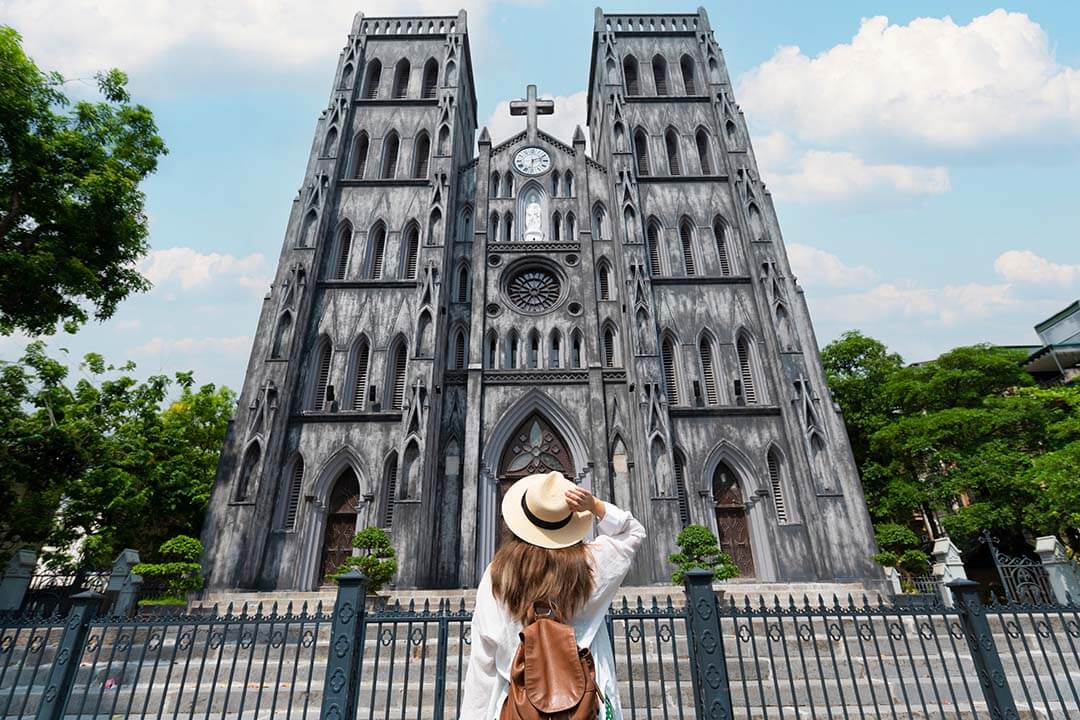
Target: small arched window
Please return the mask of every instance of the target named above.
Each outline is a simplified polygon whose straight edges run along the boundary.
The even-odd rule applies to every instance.
[[[551,192],[553,197],[558,197],[561,189],[561,178],[560,174],[557,170],[553,172],[551,178],[552,185]]]
[[[287,474],[288,482],[283,522],[283,529],[288,530],[295,530],[300,499],[302,490],[304,471],[304,462],[302,456],[297,454],[289,473]]]
[[[606,212],[603,206],[599,204],[594,207],[593,214],[593,220],[592,235],[595,240],[604,239],[608,239],[608,232],[606,220]]]
[[[507,213],[504,217],[503,224],[503,232],[504,242],[509,243],[513,241],[513,216],[511,213]]]
[[[553,242],[560,242],[562,235],[562,227],[561,229],[562,221],[561,214],[557,211],[552,214],[552,220],[551,233]]]
[[[469,278],[467,266],[463,265],[459,269],[457,289],[457,302],[461,303],[465,303],[469,301]]]
[[[436,207],[432,211],[429,217],[429,221],[427,235],[427,245],[436,245],[440,239],[442,216],[440,209]]]
[[[638,175],[644,176],[649,174],[647,135],[641,128],[635,129],[633,138],[636,168]]]
[[[716,370],[714,360],[712,344],[708,337],[704,336],[699,340],[699,357],[701,368],[702,382],[704,387],[706,403],[710,405],[718,405],[719,399]]]
[[[236,485],[234,496],[236,501],[244,501],[248,499],[255,482],[257,471],[261,457],[261,449],[259,444],[256,440],[250,445],[245,453]]]
[[[774,505],[778,522],[782,524],[787,523],[789,519],[787,501],[784,491],[784,485],[782,475],[780,459],[775,449],[770,449],[767,458],[768,469]]]
[[[738,132],[736,124],[729,118],[725,123],[725,133],[727,138],[728,148],[732,150],[738,149]]]
[[[451,87],[456,85],[456,65],[453,61],[449,61],[446,66],[444,84]]]
[[[362,179],[365,173],[369,149],[369,139],[368,135],[365,131],[361,131],[358,135],[354,143],[353,153],[350,176],[357,179]]]
[[[713,173],[711,156],[711,145],[707,131],[703,128],[699,128],[696,134],[696,144],[700,167],[702,175],[710,175]]]
[[[623,67],[624,81],[627,95],[641,95],[637,60],[634,56],[629,55],[624,58]]]
[[[271,358],[282,358],[288,346],[292,331],[292,315],[287,311],[283,313],[279,319],[271,351]]]
[[[558,329],[553,329],[550,335],[549,344],[548,368],[561,368],[562,336]]]
[[[322,153],[323,157],[331,157],[335,156],[338,137],[338,132],[336,127],[331,127],[326,135]]]
[[[583,345],[582,336],[580,330],[576,329],[572,332],[571,341],[570,367],[575,368],[581,368],[584,362],[583,351]]]
[[[654,219],[649,222],[646,235],[650,274],[653,276],[660,276],[661,272],[660,247],[660,227],[657,221]]]
[[[653,78],[657,95],[664,96],[668,95],[667,68],[667,64],[662,56],[657,55],[653,57],[652,64]]]
[[[574,181],[574,176],[571,171],[567,171],[564,176],[565,197],[573,197],[575,192]]]
[[[316,354],[316,365],[314,373],[314,385],[311,409],[317,412],[323,412],[326,404],[332,358],[332,347],[329,339],[323,338],[318,347]]]
[[[640,242],[640,230],[637,224],[636,215],[633,209],[628,205],[624,210],[623,218],[624,220],[624,234],[627,242]]]
[[[414,143],[413,172],[412,174],[414,178],[426,178],[428,174],[430,151],[430,139],[427,132],[421,132]]]
[[[380,61],[376,59],[371,61],[368,65],[367,73],[365,81],[364,96],[367,99],[377,99],[379,94],[379,88],[382,66]]]
[[[686,489],[686,459],[684,453],[676,447],[673,451],[674,468],[673,466],[680,519],[682,526],[685,527],[690,524],[690,512],[689,501]]]
[[[368,264],[369,272],[369,277],[373,279],[379,279],[383,277],[384,261],[386,238],[386,232],[385,227],[380,223],[374,227],[370,234],[369,245],[369,260]]]
[[[666,394],[669,405],[680,405],[679,390],[679,384],[675,343],[671,337],[667,336],[663,340],[661,348],[661,362]]]
[[[598,296],[600,300],[611,300],[611,288],[610,269],[607,261],[601,261],[598,268]]]
[[[381,176],[382,179],[394,179],[396,175],[400,142],[399,138],[396,132],[391,132],[385,140],[383,146]]]
[[[667,158],[669,173],[674,176],[681,175],[681,165],[679,149],[679,139],[678,135],[673,128],[669,128],[665,134],[665,147]]]
[[[685,94],[690,95],[697,94],[695,71],[695,66],[694,62],[689,55],[683,55],[680,61],[680,65]]]
[[[501,179],[498,172],[492,172],[489,182],[489,197],[494,199],[499,197],[500,183]]]
[[[489,369],[495,369],[497,366],[497,359],[498,341],[497,334],[493,330],[488,333],[485,346],[485,367]]]
[[[422,98],[428,99],[435,98],[438,82],[438,63],[434,58],[430,58],[425,65],[422,80]]]
[[[537,330],[533,329],[529,334],[528,339],[527,366],[530,369],[535,369],[539,367],[540,344],[540,336]]]
[[[347,278],[352,242],[352,228],[347,222],[342,225],[338,235],[336,261],[334,265],[332,279],[339,280],[343,280]]]
[[[566,218],[566,229],[565,240],[568,242],[576,242],[576,219],[573,213],[567,213]]]
[[[749,224],[753,241],[766,240],[766,230],[762,215],[756,204],[751,203],[748,207]]]
[[[602,333],[603,355],[604,366],[609,368],[616,367],[617,363],[617,349],[616,345],[617,337],[617,332],[613,325],[607,324],[604,328]]]
[[[396,99],[407,98],[409,79],[411,67],[409,61],[403,58],[396,65],[395,70],[392,97]]]
[[[498,241],[499,233],[499,214],[494,212],[490,216],[488,228],[488,243],[494,243]]]
[[[696,264],[694,259],[693,244],[693,231],[692,226],[689,220],[685,219],[680,224],[679,228],[680,242],[685,272],[687,276],[692,276],[696,274]]]
[[[752,365],[751,347],[746,335],[740,335],[736,344],[736,348],[739,367],[741,390],[741,396],[745,404],[757,404],[757,396]]]
[[[414,352],[417,357],[432,357],[433,353],[433,326],[431,313],[425,308],[420,314],[418,319],[414,337],[415,341],[415,348]]]
[[[513,173],[508,171],[505,175],[504,188],[504,197],[511,198],[513,197],[514,189],[514,178]]]
[[[418,442],[414,439],[408,443],[404,452],[401,467],[399,482],[400,489],[398,499],[405,500],[417,497],[420,491],[419,482],[419,473],[420,467]]]
[[[731,264],[730,253],[728,245],[728,231],[726,222],[718,215],[713,222],[713,229],[714,239],[718,255],[722,275],[727,276],[731,275]]]
[[[403,409],[406,381],[407,359],[407,346],[403,338],[398,338],[390,354],[389,371],[389,379],[387,390],[390,410],[397,411]]]
[[[454,338],[454,348],[452,369],[465,369],[465,364],[466,342],[464,331],[459,328],[456,332]]]
[[[353,355],[353,380],[352,407],[353,411],[363,411],[366,403],[370,360],[370,345],[366,337],[362,336],[356,344]]]
[[[519,343],[519,337],[516,330],[511,330],[506,350],[507,354],[505,363],[505,367],[512,369],[518,369]]]
[[[404,237],[404,246],[402,264],[403,271],[402,277],[409,280],[416,279],[418,266],[419,236],[419,230],[414,221],[407,226]]]
[[[448,126],[444,125],[440,128],[438,140],[438,154],[442,156],[448,156],[450,153],[449,145],[450,139],[450,131]]]
[[[381,526],[388,529],[392,527],[397,489],[398,456],[396,451],[392,451],[384,463],[383,476]]]
[[[300,247],[311,247],[314,243],[318,217],[315,209],[311,209],[305,216],[301,227],[301,231],[298,243]]]

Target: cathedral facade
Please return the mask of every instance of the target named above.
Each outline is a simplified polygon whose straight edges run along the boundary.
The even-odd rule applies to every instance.
[[[294,202],[273,284],[263,304],[240,400],[223,452],[204,531],[210,588],[313,589],[351,552],[351,535],[367,525],[387,528],[398,554],[398,587],[474,587],[500,541],[499,499],[517,477],[554,469],[636,515],[650,532],[629,581],[641,584],[667,581],[676,534],[690,522],[712,528],[745,577],[766,581],[875,580],[873,533],[844,426],[827,388],[807,307],[788,262],[770,195],[760,179],[744,121],[705,13],[630,15],[596,12],[588,80],[588,144],[580,126],[571,139],[552,137],[539,127],[553,106],[530,90],[510,111],[527,116],[527,130],[494,146],[485,128],[479,133],[466,17],[356,18],[336,70],[329,105],[319,119],[302,187]]]

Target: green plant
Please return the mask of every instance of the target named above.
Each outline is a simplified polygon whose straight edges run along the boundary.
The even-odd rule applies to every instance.
[[[739,576],[739,570],[730,555],[721,551],[716,538],[708,529],[700,525],[690,525],[682,530],[676,540],[681,552],[670,555],[668,560],[676,566],[676,570],[672,575],[672,583],[682,584],[687,571],[697,568],[713,571],[715,579],[721,580]]]
[[[172,604],[182,602],[188,593],[197,591],[202,588],[204,580],[201,573],[201,566],[197,561],[203,550],[203,545],[199,540],[185,535],[179,535],[164,542],[159,548],[159,555],[165,562],[151,563],[139,563],[132,568],[133,573],[142,576],[144,582],[162,585],[161,597],[156,598],[160,604]]]
[[[353,547],[361,550],[362,554],[352,556],[346,559],[330,576],[334,580],[348,571],[355,569],[363,573],[368,579],[368,593],[376,593],[393,578],[397,570],[396,554],[393,548],[389,534],[384,529],[377,527],[368,527],[357,533],[352,540]]]

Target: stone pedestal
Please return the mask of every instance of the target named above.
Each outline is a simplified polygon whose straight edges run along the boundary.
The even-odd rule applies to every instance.
[[[932,552],[934,562],[932,568],[932,575],[940,581],[940,590],[945,606],[953,606],[953,594],[946,585],[955,580],[966,580],[967,578],[960,551],[947,535],[935,540]]]
[[[114,561],[106,589],[107,596],[113,599],[110,614],[119,617],[127,617],[133,614],[138,597],[138,593],[143,581],[142,577],[133,573],[132,568],[140,562],[140,557],[137,551],[133,549],[123,549]]]
[[[21,606],[31,580],[36,563],[36,553],[30,549],[20,549],[12,556],[3,572],[2,580],[0,580],[0,611],[7,610],[18,610]]]
[[[1036,551],[1046,572],[1056,600],[1061,603],[1074,602],[1080,601],[1080,570],[1075,561],[1066,555],[1064,546],[1053,536],[1043,536],[1036,539]]]

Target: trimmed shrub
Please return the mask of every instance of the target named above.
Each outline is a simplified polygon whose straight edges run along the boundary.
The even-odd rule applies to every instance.
[[[164,561],[155,563],[139,563],[132,568],[132,572],[141,576],[146,583],[160,586],[161,590],[158,604],[180,604],[185,602],[187,594],[202,589],[204,581],[198,560],[203,551],[203,544],[197,539],[183,535],[179,535],[164,542],[159,548],[158,554]]]
[[[700,525],[689,525],[681,531],[676,540],[681,552],[670,555],[668,560],[676,566],[676,570],[672,575],[672,583],[682,584],[687,571],[696,568],[712,571],[716,580],[728,579],[739,576],[739,570],[730,555],[721,551],[716,538],[710,530]]]
[[[362,554],[350,556],[329,576],[336,581],[340,575],[354,569],[359,570],[368,578],[368,593],[373,594],[377,592],[395,576],[397,570],[396,555],[389,535],[384,529],[377,527],[368,527],[357,533],[352,540],[353,547],[363,551]]]

